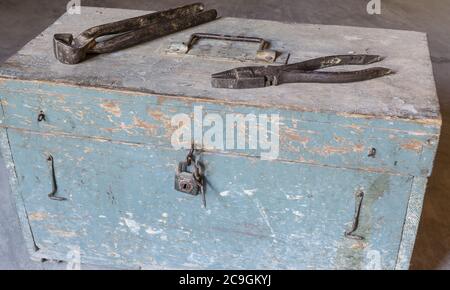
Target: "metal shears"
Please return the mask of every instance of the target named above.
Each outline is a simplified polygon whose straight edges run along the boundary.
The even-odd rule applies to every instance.
[[[343,83],[363,81],[388,75],[394,73],[391,69],[380,67],[374,67],[362,70],[354,71],[317,71],[317,70],[335,66],[350,65],[366,65],[381,61],[383,58],[377,55],[370,55],[363,54],[359,55],[341,55],[327,56],[291,64],[276,66],[254,66],[240,67],[225,71],[213,74],[211,80],[212,86],[216,88],[242,89],[251,88],[258,88],[279,85],[285,83],[304,83],[308,82],[315,83]]]

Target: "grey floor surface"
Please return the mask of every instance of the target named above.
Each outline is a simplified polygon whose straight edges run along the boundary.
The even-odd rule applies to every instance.
[[[286,22],[296,22],[414,30],[428,33],[436,82],[443,118],[442,134],[434,169],[428,187],[421,222],[411,265],[411,269],[450,269],[450,101],[450,0],[381,0],[381,15],[367,15],[366,8],[367,0],[228,0],[224,1],[214,0],[203,0],[206,5],[218,9],[220,15],[239,17],[276,20]],[[0,63],[10,56],[43,30],[65,12],[67,0],[43,0],[39,1],[27,0],[16,1],[8,0],[0,0]],[[30,261],[25,248],[13,202],[11,198],[3,162],[0,158],[0,269],[59,269],[65,266],[52,262],[40,263]],[[159,10],[194,1],[160,0],[130,0],[126,1],[114,0],[105,1],[81,0],[81,5],[149,10]]]

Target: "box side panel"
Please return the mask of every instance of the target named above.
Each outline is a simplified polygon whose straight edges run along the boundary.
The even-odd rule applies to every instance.
[[[409,269],[411,257],[413,252],[415,242],[420,220],[425,192],[428,179],[421,177],[415,177],[413,183],[412,189],[408,205],[405,222],[403,230],[402,238],[397,261],[395,268],[401,270],[405,270]]]
[[[8,135],[7,129],[3,127],[0,127],[0,152],[1,156],[6,167],[9,180],[10,189],[15,201],[15,205],[21,226],[22,231],[27,249],[31,255],[35,253],[38,249],[34,242],[33,236],[28,220],[26,209],[21,195],[18,190],[18,181],[14,162],[11,151]],[[4,118],[4,92],[0,87],[0,126],[3,124]]]
[[[35,253],[39,250],[35,244],[33,235],[32,230],[29,223],[26,208],[21,194],[19,191],[19,183],[15,169],[15,164],[11,152],[10,145],[6,128],[0,128],[0,153],[2,157],[6,167],[9,178],[9,183],[11,192],[14,198],[16,208],[19,219],[22,232],[25,242],[26,247],[32,258]]]

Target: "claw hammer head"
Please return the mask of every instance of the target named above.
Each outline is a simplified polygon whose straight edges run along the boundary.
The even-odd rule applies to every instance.
[[[61,62],[67,64],[76,64],[84,60],[88,51],[93,40],[87,41],[81,45],[74,42],[73,34],[61,33],[63,34],[55,34],[53,40],[54,56]]]

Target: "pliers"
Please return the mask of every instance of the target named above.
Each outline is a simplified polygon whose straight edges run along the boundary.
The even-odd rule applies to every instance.
[[[287,83],[343,83],[363,81],[388,75],[394,73],[391,69],[380,67],[376,67],[355,71],[342,71],[334,72],[317,70],[330,67],[344,65],[366,65],[381,61],[382,57],[375,55],[338,55],[322,57],[292,64],[276,66],[256,66],[240,67],[225,71],[213,74],[211,81],[212,86],[216,88],[242,89],[251,88],[258,88]]]
[[[67,64],[75,64],[84,60],[88,54],[95,54],[112,52],[185,29],[211,21],[217,18],[217,11],[213,9],[205,11],[203,3],[195,3],[180,7],[163,11],[148,14],[115,22],[105,24],[89,28],[74,38],[72,34],[66,33],[59,33],[54,35],[53,44],[55,57],[61,62]],[[98,41],[98,38],[108,36],[106,39]]]

